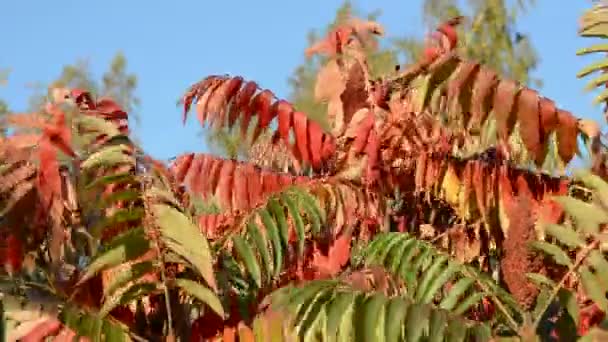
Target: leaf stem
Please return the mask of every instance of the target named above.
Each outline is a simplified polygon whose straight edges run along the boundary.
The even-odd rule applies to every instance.
[[[515,331],[517,331],[519,326],[515,320],[511,315],[503,304],[491,290],[482,282],[476,280],[477,285],[481,287],[484,292],[488,293],[493,300],[496,305],[506,318],[511,328]],[[470,273],[466,266],[463,267],[463,271],[469,278],[476,279],[475,275]]]
[[[563,288],[564,283],[579,267],[586,258],[589,253],[596,248],[599,244],[599,240],[594,240],[582,249],[581,253],[577,257],[576,262],[572,265],[568,271],[562,278],[559,283],[555,286],[551,294],[546,302],[543,306],[543,310],[539,311],[539,316],[535,320],[533,326],[535,330],[538,326],[543,315],[558,294],[560,289]]]
[[[153,233],[154,238],[153,239],[154,246],[160,262],[160,270],[161,280],[163,284],[164,297],[167,315],[168,333],[169,336],[175,336],[173,330],[173,323],[171,307],[169,295],[169,290],[167,284],[166,272],[165,267],[165,262],[160,246],[156,237],[156,233]],[[147,193],[148,184],[150,181],[147,176],[143,176],[144,180],[142,183],[142,190],[144,197],[144,208],[146,215],[151,215],[152,212],[149,207],[149,199]],[[152,229],[156,229],[156,227],[152,219],[150,223]]]

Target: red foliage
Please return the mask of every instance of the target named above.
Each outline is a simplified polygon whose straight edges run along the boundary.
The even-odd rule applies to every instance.
[[[311,265],[317,274],[316,278],[323,278],[332,277],[338,274],[347,263],[350,257],[351,239],[351,234],[343,234],[333,242],[328,251],[327,256],[323,255],[319,249],[315,246]]]
[[[375,41],[369,36],[374,35],[383,35],[383,29],[379,24],[369,21],[365,21],[355,18],[349,18],[345,23],[340,25],[328,33],[326,37],[309,48],[305,52],[306,57],[309,58],[316,54],[320,54],[332,57],[342,54],[344,48],[356,40],[360,44],[364,46],[370,44],[374,45]]]
[[[587,334],[592,327],[596,326],[602,322],[606,316],[606,313],[600,309],[598,305],[594,303],[580,311],[579,320],[579,324],[577,328],[579,336],[583,336]]]
[[[21,270],[23,259],[23,248],[21,240],[17,237],[15,233],[11,232],[7,232],[5,235],[4,233],[0,242],[0,262],[4,267],[8,274],[18,272]]]
[[[204,80],[192,86],[183,99],[184,107],[184,122],[193,103],[197,102],[197,116],[202,125],[208,122],[215,127],[233,127],[240,116],[241,122],[241,135],[245,136],[250,125],[252,118],[257,115],[258,119],[252,138],[252,143],[256,141],[262,131],[267,129],[275,117],[278,121],[278,131],[274,133],[278,139],[271,139],[275,141],[282,140],[288,147],[298,161],[311,164],[314,169],[322,168],[323,162],[333,155],[335,148],[334,138],[330,135],[323,132],[322,128],[314,121],[308,119],[304,113],[296,111],[289,102],[282,100],[275,100],[275,95],[269,90],[263,90],[257,93],[258,87],[256,83],[252,81],[246,82],[240,77],[231,78],[227,76],[209,76]],[[290,141],[291,132],[295,140],[294,145]]]
[[[423,52],[423,60],[427,62],[433,61],[442,54],[455,49],[458,42],[458,36],[455,27],[461,23],[464,17],[460,16],[449,20],[439,26],[431,35],[432,40],[430,45],[426,46]]]
[[[243,210],[250,209],[262,203],[269,195],[283,190],[287,187],[296,184],[303,184],[313,180],[308,177],[272,172],[260,169],[252,164],[223,159],[204,154],[189,153],[179,156],[172,164],[171,169],[176,181],[187,186],[192,193],[201,195],[205,199],[212,195],[216,195],[222,208],[228,210]]]

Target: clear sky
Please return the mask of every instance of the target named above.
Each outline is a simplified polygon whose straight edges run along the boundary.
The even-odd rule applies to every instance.
[[[205,151],[203,139],[197,135],[198,129],[193,119],[183,128],[176,101],[191,84],[210,74],[228,73],[255,80],[281,97],[288,96],[287,78],[303,59],[307,31],[312,28],[322,28],[332,20],[341,0],[271,1],[204,1],[116,0],[94,1],[60,0],[0,0],[0,68],[11,67],[8,86],[0,87],[0,98],[6,99],[14,110],[23,110],[32,91],[27,85],[36,82],[49,83],[59,74],[63,65],[87,57],[95,75],[101,74],[117,50],[123,51],[128,59],[128,69],[139,77],[138,95],[143,102],[138,111],[142,122],[136,132],[148,153],[163,159],[188,151]],[[530,34],[542,62],[535,74],[545,81],[541,93],[581,117],[601,118],[601,108],[591,106],[593,95],[582,92],[587,81],[576,79],[575,74],[594,58],[582,58],[575,55],[576,49],[590,44],[590,40],[579,38],[576,34],[578,18],[591,2],[580,0],[537,0],[537,6],[521,20],[520,29]],[[363,10],[381,9],[383,13],[379,20],[385,26],[388,38],[409,34],[424,35],[420,21],[421,0],[359,0],[354,3]]]

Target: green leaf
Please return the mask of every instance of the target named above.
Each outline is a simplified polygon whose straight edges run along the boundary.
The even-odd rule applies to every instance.
[[[448,325],[448,315],[446,311],[438,310],[434,310],[431,314],[430,321],[430,325],[429,342],[440,342],[444,341],[445,331]]]
[[[408,312],[408,303],[402,298],[392,298],[386,306],[385,315],[385,331],[386,341],[400,341],[401,333],[403,324],[405,319]]]
[[[594,250],[590,252],[590,253],[587,259],[588,263],[593,267],[601,283],[604,288],[608,288],[608,262],[602,252],[598,250]]]
[[[99,133],[105,135],[110,138],[121,134],[117,126],[112,122],[108,121],[101,117],[89,115],[79,115],[75,117],[78,124],[82,125],[86,130],[91,130]]]
[[[266,233],[269,236],[272,243],[274,255],[274,272],[273,277],[275,278],[279,276],[282,269],[283,255],[283,251],[279,232],[277,227],[275,223],[266,209],[262,209],[258,211],[258,213],[264,225]]]
[[[567,253],[557,246],[547,242],[543,241],[533,241],[530,245],[534,248],[542,251],[552,256],[555,262],[562,265],[569,267],[573,264],[572,263]]]
[[[596,45],[589,47],[579,49],[576,53],[578,55],[582,55],[599,52],[608,52],[608,44],[596,44]]]
[[[104,187],[110,184],[118,184],[133,183],[137,178],[130,172],[126,172],[124,173],[120,173],[103,176],[95,179],[84,188],[88,190],[98,187]]]
[[[407,315],[405,330],[407,337],[407,341],[420,341],[424,334],[425,327],[427,327],[430,313],[428,305],[413,303],[415,304],[410,305]]]
[[[535,273],[526,273],[526,277],[528,278],[537,284],[537,285],[552,288],[556,286],[557,284],[552,280],[541,274]]]
[[[579,273],[581,277],[582,283],[587,294],[600,308],[601,310],[606,311],[608,310],[608,301],[606,298],[606,289],[601,286],[600,283],[594,274],[585,266],[584,266],[579,269]]]
[[[425,291],[418,291],[423,293],[420,299],[421,302],[426,303],[430,303],[433,299],[439,289],[447,283],[454,275],[457,272],[460,265],[456,263],[449,260],[447,265],[439,275],[430,282],[426,287],[420,287]]]
[[[575,220],[577,227],[580,227],[586,234],[597,234],[599,230],[599,225],[608,222],[608,213],[592,204],[570,197],[565,196],[555,198],[556,201],[562,205],[567,214],[571,216]]]
[[[262,265],[267,273],[267,280],[271,280],[271,275],[269,275],[273,273],[273,265],[270,258],[269,248],[267,246],[265,242],[259,227],[255,222],[251,221],[252,222],[248,222],[248,234],[253,242],[262,260]]]
[[[605,70],[608,66],[608,59],[603,59],[599,61],[589,65],[581,70],[577,75],[577,78],[581,78],[586,76],[594,72],[599,72]]]
[[[199,283],[188,279],[178,278],[175,281],[176,285],[190,295],[198,299],[202,302],[206,304],[216,313],[221,317],[224,318],[225,314],[221,303],[218,297],[211,290]]]
[[[354,301],[355,297],[353,293],[347,292],[337,293],[328,309],[327,315],[326,326],[326,331],[328,336],[331,340],[336,337],[340,323],[344,317],[344,313],[347,309]]]
[[[243,261],[247,270],[252,277],[257,287],[261,289],[261,272],[256,258],[253,251],[248,242],[243,239],[242,237],[237,235],[233,237],[234,248],[237,252]]]
[[[593,174],[587,170],[582,170],[575,172],[575,179],[582,181],[584,185],[594,190],[594,194],[598,197],[599,201],[604,208],[608,208],[608,184],[603,179],[598,176]],[[603,75],[608,75],[607,73]]]
[[[564,244],[570,247],[577,248],[584,246],[585,242],[581,238],[576,231],[567,227],[561,225],[553,224],[548,224],[545,228],[546,233],[554,237],[559,241]]]
[[[387,302],[387,298],[380,294],[378,294],[371,297],[365,304],[363,308],[364,312],[364,330],[363,328],[364,336],[364,341],[378,341],[380,337],[378,329],[378,320],[382,317],[382,313],[384,306]]]
[[[305,230],[303,221],[299,211],[295,203],[289,195],[285,193],[281,197],[283,201],[287,206],[291,217],[294,223],[296,232],[298,239],[298,255],[302,256],[304,251],[305,235]]]
[[[143,219],[145,213],[143,208],[139,207],[132,208],[128,208],[115,210],[110,216],[106,216],[102,218],[101,222],[100,222],[91,228],[91,232],[94,236],[99,237],[105,228],[113,227],[119,224],[136,221]]]
[[[565,309],[573,320],[578,327],[580,317],[579,310],[579,306],[577,302],[576,295],[570,291],[564,289],[560,289],[558,293],[558,297],[560,302]]]
[[[129,265],[126,267],[122,267],[111,275],[109,282],[104,288],[104,298],[110,295],[117,290],[130,282],[140,279],[144,275],[155,271],[154,263],[150,261],[147,261]]]
[[[149,242],[143,234],[127,234],[112,245],[110,249],[106,250],[95,257],[93,261],[86,267],[83,275],[78,282],[77,286],[82,284],[102,270],[114,267],[141,256],[150,249]]]
[[[117,292],[113,295],[105,300],[103,305],[99,312],[99,316],[103,318],[109,314],[113,309],[121,305],[124,305],[133,301],[139,299],[143,297],[162,290],[160,284],[147,282],[142,282],[140,283],[132,284],[130,287],[121,292]]]
[[[285,216],[284,209],[278,202],[275,198],[268,200],[268,206],[272,214],[275,218],[278,225],[279,233],[281,238],[282,244],[286,249],[289,244],[289,227]]]
[[[469,289],[469,287],[475,283],[475,280],[471,278],[462,278],[454,284],[448,293],[448,295],[441,301],[440,308],[450,311],[454,309],[454,308],[458,303],[460,296],[465,293],[465,291]]]
[[[97,208],[101,209],[102,208],[106,208],[111,205],[115,204],[120,201],[133,201],[141,197],[141,192],[137,190],[128,189],[114,192],[109,195],[102,197],[98,203]]]
[[[202,276],[212,289],[217,290],[216,282],[212,264],[213,260],[207,239],[203,235],[190,219],[176,209],[167,205],[161,204],[155,204],[151,206],[156,222],[161,234],[161,238],[168,248],[188,261],[201,276]]]
[[[121,144],[120,145],[116,145],[105,147],[99,151],[92,154],[84,161],[81,164],[81,168],[84,170],[91,170],[98,167],[103,166],[114,166],[122,164],[134,164],[136,159],[132,156],[128,155],[130,149],[129,145]]]
[[[444,264],[448,259],[445,255],[441,255],[433,259],[433,264],[427,269],[425,271],[418,287],[415,296],[416,301],[422,303],[427,303],[428,301],[422,299],[425,298],[432,299],[432,294],[428,297],[428,288],[432,283],[432,281],[438,280],[437,274],[441,269]]]

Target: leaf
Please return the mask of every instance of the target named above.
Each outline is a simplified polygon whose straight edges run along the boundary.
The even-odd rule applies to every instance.
[[[233,239],[234,247],[240,256],[243,261],[248,272],[249,272],[258,288],[261,288],[261,272],[253,251],[249,244],[242,237],[238,236],[234,236]]]
[[[202,302],[206,304],[216,313],[223,318],[225,315],[222,305],[218,297],[211,291],[207,287],[203,286],[199,283],[188,279],[178,278],[175,281],[176,285],[190,295],[195,297]]]
[[[540,286],[543,286],[551,288],[556,286],[556,283],[552,280],[541,274],[535,273],[527,273],[526,276],[528,278]]]
[[[99,317],[104,317],[108,315],[112,310],[121,305],[124,305],[138,299],[156,292],[160,291],[162,288],[160,284],[147,282],[133,284],[126,289],[115,294],[105,300],[104,303],[99,312]]]
[[[212,75],[193,85],[183,97],[184,109],[184,123],[192,104],[196,102],[199,122],[203,125],[208,121],[214,124],[216,128],[231,127],[237,119],[241,117],[241,133],[243,137],[248,130],[253,115],[258,115],[258,123],[253,134],[252,143],[256,141],[262,131],[268,129],[268,124],[276,117],[278,121],[280,135],[284,139],[277,139],[273,143],[286,140],[290,129],[293,133],[296,142],[293,146],[288,142],[288,149],[299,162],[310,164],[313,168],[318,170],[331,155],[309,150],[308,134],[311,136],[311,142],[316,143],[333,140],[332,136],[326,133],[329,129],[329,125],[322,121],[317,122],[310,119],[302,112],[295,111],[293,107],[289,102],[282,100],[275,101],[273,92],[267,89],[259,91],[256,82],[245,82],[239,77],[235,78],[223,75]],[[229,107],[228,124],[224,120],[224,116]]]
[[[212,265],[212,258],[208,242],[191,220],[178,210],[167,205],[159,204],[155,204],[151,206],[157,225],[160,230],[162,240],[170,249],[180,256],[189,261],[196,271],[202,276],[212,289],[217,290],[217,287]]]
[[[155,265],[150,261],[146,261],[133,264],[127,265],[127,267],[120,267],[117,271],[113,272],[110,278],[108,283],[104,285],[104,297],[107,297],[122,287],[130,282],[135,281],[139,279],[146,274],[151,273],[155,271]]]
[[[84,273],[78,282],[77,286],[82,284],[101,271],[105,269],[114,267],[141,256],[150,249],[149,242],[141,231],[130,232],[113,240],[111,246],[103,252],[97,255],[89,265],[85,269]]]
[[[385,317],[385,333],[386,341],[400,341],[400,337],[402,329],[402,326],[406,318],[408,312],[407,309],[407,304],[405,300],[401,298],[392,298],[386,306]]]
[[[598,233],[600,224],[608,223],[608,213],[592,204],[567,196],[555,197],[555,201],[562,205],[567,214],[571,216],[576,221],[576,226],[581,228],[585,233],[593,235]]]
[[[350,258],[351,238],[350,234],[344,234],[337,239],[335,241],[329,249],[327,257],[320,254],[318,250],[313,255],[312,265],[323,274],[331,276],[335,276],[348,261]]]
[[[578,326],[580,317],[579,308],[576,297],[573,293],[565,289],[559,289],[558,296],[559,300],[562,305],[566,310],[577,326]]]
[[[363,341],[378,341],[383,334],[379,331],[379,326],[378,321],[383,315],[384,307],[387,301],[387,298],[381,295],[375,295],[370,298],[367,301],[364,305],[363,311],[364,319],[364,324],[363,328],[364,336]]]
[[[248,224],[248,234],[253,241],[257,250],[261,257],[262,265],[269,274],[273,274],[273,265],[271,261],[269,249],[266,244],[259,227],[255,222],[250,221]],[[267,280],[269,280],[270,276],[269,275]]]
[[[121,133],[116,125],[100,117],[88,115],[82,115],[76,117],[77,122],[86,128],[98,133],[105,135],[110,138],[121,135]]]
[[[562,265],[569,267],[573,264],[572,263],[566,252],[565,252],[559,247],[544,241],[534,241],[531,243],[531,247],[537,249],[541,250],[546,253],[552,256],[555,262]]]
[[[554,237],[559,241],[571,247],[576,248],[584,246],[585,242],[581,238],[574,230],[564,226],[555,224],[548,224],[545,228],[546,233]]]
[[[340,324],[344,317],[344,313],[347,309],[354,301],[354,293],[338,293],[334,298],[326,314],[327,316],[327,323],[326,330],[329,337],[331,339],[335,338],[339,328]]]
[[[102,148],[101,150],[90,155],[86,160],[81,163],[81,168],[84,170],[90,170],[102,166],[115,166],[121,164],[134,164],[135,161],[133,157],[128,155],[130,148],[129,146],[122,144]]]
[[[288,208],[290,217],[292,218],[294,223],[296,232],[298,239],[298,243],[297,245],[298,249],[298,253],[301,257],[304,251],[305,235],[305,230],[303,221],[299,211],[294,200],[287,194],[282,194],[281,198]]]
[[[581,277],[582,283],[587,294],[603,311],[608,311],[608,301],[606,298],[606,288],[602,287],[596,276],[585,266],[584,266],[579,269],[579,273]]]

